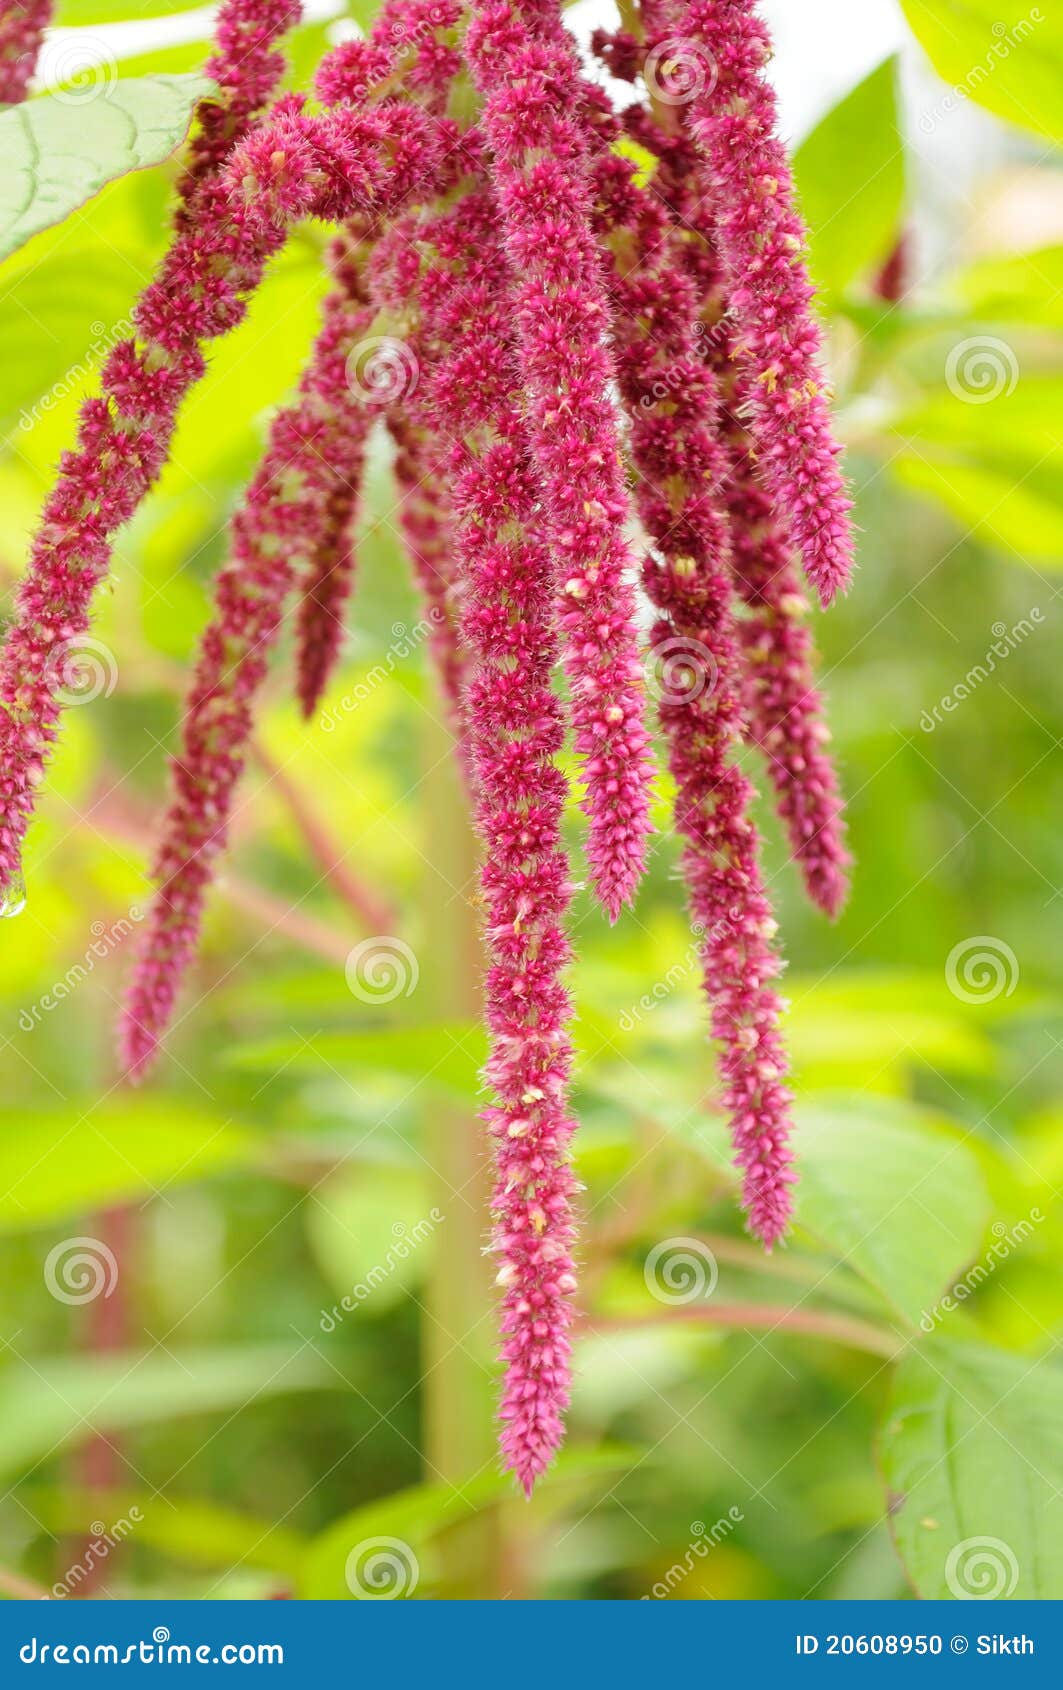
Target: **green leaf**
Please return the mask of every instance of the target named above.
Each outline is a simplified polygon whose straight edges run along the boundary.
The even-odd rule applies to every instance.
[[[335,1383],[336,1376],[310,1349],[271,1344],[224,1349],[111,1354],[83,1359],[42,1358],[8,1368],[0,1377],[0,1475],[23,1473],[69,1444],[89,1436],[152,1423],[164,1423],[179,1415],[238,1409],[250,1401],[287,1392],[324,1387]]]
[[[810,236],[810,269],[821,290],[837,293],[884,261],[897,237],[904,197],[905,167],[897,114],[897,59],[891,56],[878,67],[822,119],[797,150],[793,163],[799,198]]]
[[[529,1505],[516,1497],[513,1476],[490,1470],[459,1486],[448,1484],[419,1485],[364,1506],[338,1520],[312,1543],[303,1567],[299,1594],[305,1599],[348,1600],[379,1594],[421,1598],[431,1593],[439,1565],[430,1540],[439,1533],[470,1518],[487,1507],[514,1502],[525,1515]],[[566,1502],[613,1473],[628,1471],[638,1454],[615,1446],[589,1450],[565,1451],[538,1484],[531,1506],[537,1515]]]
[[[88,99],[60,91],[0,111],[0,148],[6,164],[0,187],[0,258],[10,253],[36,233],[62,220],[116,178],[164,161],[185,138],[195,105],[214,85],[201,76],[149,76],[101,85],[95,98]]]
[[[900,0],[909,25],[941,77],[950,85],[918,119],[920,129],[928,134],[969,99],[1017,125],[1054,139],[1063,139],[1063,105],[1058,94],[1063,81],[1063,14],[1053,7],[1030,7],[1025,0]]]
[[[880,1431],[880,1460],[891,1497],[891,1527],[898,1552],[919,1595],[925,1598],[997,1597],[1057,1600],[1063,1597],[1063,1371],[1045,1356],[1035,1361],[986,1347],[935,1341],[912,1353],[896,1371]]]
[[[160,1188],[253,1160],[261,1143],[254,1135],[218,1116],[202,1113],[175,1098],[122,1095],[112,1097],[79,1119],[77,1110],[0,1111],[0,1230],[22,1230],[103,1205],[126,1202],[155,1194]]]
[[[983,322],[1014,322],[1063,328],[1063,246],[1058,245],[1019,254],[981,259],[952,276],[949,285],[962,301],[968,314]]]
[[[1063,561],[1063,458],[1057,422],[1063,402],[1063,381],[1057,376],[1034,376],[1007,339],[980,331],[954,343],[945,357],[942,388],[930,398],[896,419],[891,428],[908,450],[901,450],[891,463],[891,472],[904,484],[939,501],[975,535],[1006,553],[1051,562]]]
[[[142,20],[189,10],[188,0],[59,0],[56,15],[57,26],[69,28],[132,20]]]
[[[375,1314],[387,1311],[429,1270],[433,1236],[447,1219],[429,1200],[427,1179],[422,1171],[403,1167],[362,1165],[313,1189],[308,1210],[308,1229],[316,1254],[330,1282],[342,1299],[334,1318],[338,1321],[350,1314]]]
[[[857,1094],[850,1102],[823,1103],[799,1111],[795,1141],[800,1182],[797,1189],[797,1220],[864,1277],[909,1325],[915,1327],[950,1282],[976,1254],[988,1211],[988,1194],[976,1159],[959,1139],[933,1129],[913,1106]]]

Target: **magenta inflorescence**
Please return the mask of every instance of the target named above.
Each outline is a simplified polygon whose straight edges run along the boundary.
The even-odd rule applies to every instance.
[[[156,890],[139,942],[119,1039],[126,1074],[140,1079],[157,1057],[193,955],[272,652],[291,625],[297,699],[312,720],[341,657],[367,448],[378,424],[392,441],[400,526],[481,845],[490,1134],[496,1170],[493,1248],[502,1300],[504,1459],[529,1494],[562,1440],[576,1306],[577,1182],[571,1166],[570,908],[577,886],[563,836],[569,742],[590,888],[611,921],[636,897],[651,845],[652,705],[674,791],[674,827],[749,1226],[769,1249],[785,1233],[792,1211],[791,1095],[777,982],[782,966],[743,746],[761,754],[793,858],[812,900],[832,917],[845,901],[849,859],[800,572],[826,604],[849,582],[853,542],[789,168],[776,128],[767,32],[750,0],[649,0],[594,47],[614,75],[640,90],[623,112],[584,74],[556,0],[387,0],[368,36],[331,49],[315,75],[316,102],[276,92],[297,0],[222,0],[206,99],[180,175],[171,247],[135,310],[135,336],[113,349],[46,504],[0,660],[0,897],[20,876],[25,835],[63,712],[63,654],[84,636],[117,532],[136,512],[166,462],[181,401],[205,371],[205,347],[239,323],[268,262],[307,217],[334,225],[322,325],[295,395],[273,418],[264,456],[237,509],[184,713],[154,870]],[[47,10],[28,2],[0,14],[0,65],[11,100],[23,97]],[[658,97],[679,48],[702,72],[681,99]]]

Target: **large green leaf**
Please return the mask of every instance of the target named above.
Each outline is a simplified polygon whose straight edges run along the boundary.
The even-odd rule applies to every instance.
[[[995,333],[977,332],[955,341],[944,360],[944,381],[932,397],[898,417],[892,427],[903,446],[891,462],[891,471],[904,484],[941,502],[970,532],[1004,552],[1049,563],[1063,561],[1063,451],[1060,446],[1058,419],[1063,401],[1063,379],[1033,374],[1010,342]]]
[[[912,1353],[895,1375],[881,1426],[880,1457],[891,1496],[891,1525],[898,1551],[919,1594],[926,1598],[1004,1597],[1059,1600],[1063,1595],[1063,1370],[1047,1358],[1033,1360],[984,1347],[935,1341]]]
[[[214,85],[199,75],[145,77],[100,83],[93,98],[60,90],[0,112],[0,151],[6,163],[0,185],[0,257],[10,253],[36,233],[62,220],[117,177],[159,163],[169,156],[185,137],[195,105]]]
[[[1063,328],[1063,244],[1012,255],[988,257],[975,262],[950,277],[950,287],[959,297],[970,315],[983,322],[1015,322]]]
[[[145,1424],[165,1422],[182,1414],[236,1410],[252,1401],[275,1394],[335,1385],[336,1375],[311,1349],[272,1344],[224,1349],[117,1353],[88,1358],[42,1358],[8,1367],[0,1377],[0,1475],[20,1474],[80,1438]]]
[[[933,1130],[910,1105],[856,1094],[850,1102],[822,1103],[800,1111],[796,1142],[800,1183],[797,1189],[797,1219],[872,1285],[910,1326],[915,1326],[977,1251],[988,1212],[988,1198],[981,1172],[971,1151],[957,1137]]]
[[[809,228],[811,273],[821,289],[836,294],[884,260],[897,236],[905,188],[904,155],[897,120],[897,60],[889,57],[827,114],[795,152],[794,172],[802,209]]]
[[[77,1110],[0,1111],[0,1230],[20,1230],[107,1204],[140,1200],[173,1183],[186,1182],[254,1158],[260,1143],[253,1134],[219,1117],[164,1097],[138,1097],[119,1093],[80,1118]]]
[[[953,87],[943,91],[919,119],[920,128],[929,134],[968,98],[1013,123],[1055,139],[1063,139],[1063,102],[1059,99],[1063,78],[1063,14],[1051,6],[1031,7],[1023,0],[900,0],[908,22],[941,77]]]

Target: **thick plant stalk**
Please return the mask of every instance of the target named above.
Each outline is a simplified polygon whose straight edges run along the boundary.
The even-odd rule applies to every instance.
[[[0,104],[16,104],[26,97],[36,66],[45,30],[51,21],[53,8],[52,0],[5,0],[0,7]]]
[[[675,13],[675,34],[687,53],[702,54],[704,71],[680,112],[685,126],[704,158],[716,213],[717,238],[727,277],[729,305],[740,328],[734,343],[748,404],[758,466],[778,512],[786,514],[792,543],[800,550],[806,576],[827,605],[848,584],[854,560],[848,498],[837,463],[840,448],[833,439],[826,384],[820,365],[821,336],[811,303],[813,292],[804,258],[805,230],[796,208],[790,166],[777,132],[776,97],[763,71],[771,52],[770,37],[751,0],[684,0]]]
[[[720,1044],[725,1097],[750,1227],[770,1248],[785,1231],[791,1210],[790,1094],[785,1083],[787,1063],[780,1030],[781,1004],[771,982],[783,967],[771,943],[776,926],[760,868],[758,835],[750,815],[755,793],[735,759],[744,726],[740,650],[732,609],[728,524],[717,498],[728,464],[716,435],[718,398],[712,372],[701,356],[695,332],[697,297],[662,209],[636,183],[630,163],[604,152],[595,172],[613,259],[614,328],[620,389],[630,418],[632,456],[639,473],[637,508],[655,547],[644,568],[644,585],[660,614],[651,637],[660,680],[660,715],[676,785],[675,824],[686,841],[682,864],[700,950],[712,1032]]]
[[[629,552],[624,536],[627,502],[609,386],[613,373],[604,340],[607,322],[599,258],[591,229],[585,131],[578,114],[579,69],[572,42],[554,27],[558,6],[475,0],[467,40],[469,63],[484,103],[482,122],[493,157],[494,176],[514,288],[522,384],[527,392],[530,436],[561,567],[563,655],[571,692],[575,743],[586,785],[584,806],[589,818],[588,860],[595,891],[612,920],[634,894],[644,866],[650,775]]]
[[[19,877],[22,842],[60,719],[66,657],[87,628],[92,594],[108,569],[113,533],[129,520],[164,464],[179,404],[205,368],[200,343],[228,330],[239,320],[266,261],[282,242],[282,232],[234,210],[217,176],[207,173],[198,181],[186,206],[189,216],[133,314],[139,338],[117,344],[101,373],[101,395],[82,406],[77,450],[63,454],[57,483],[46,504],[0,660],[0,898]],[[299,15],[295,0],[226,0],[218,17],[219,42],[251,15],[262,20],[256,47],[241,59],[218,64],[218,75],[228,77],[220,92],[251,116],[241,91],[248,87],[267,97],[280,62],[270,45]],[[203,115],[204,135],[214,130],[219,99]]]
[[[448,466],[454,506],[456,551],[463,592],[462,635],[473,665],[465,701],[484,858],[481,879],[489,960],[485,1003],[492,1045],[486,1072],[496,1100],[486,1115],[496,1148],[495,1249],[499,1256],[506,1373],[501,1409],[503,1456],[528,1494],[560,1443],[569,1391],[574,1177],[567,1158],[573,1125],[566,1094],[572,1052],[566,1026],[571,1007],[561,976],[570,954],[564,923],[572,887],[559,833],[567,786],[555,760],[565,738],[561,710],[549,684],[556,653],[554,570],[541,519],[539,483],[524,422],[513,393],[514,349],[508,341],[507,278],[491,196],[479,191],[422,228],[419,245],[429,255],[419,287],[428,388],[418,399],[454,443]]]

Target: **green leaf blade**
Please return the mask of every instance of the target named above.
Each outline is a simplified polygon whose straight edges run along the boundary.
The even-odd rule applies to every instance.
[[[0,150],[6,165],[0,184],[0,257],[5,257],[42,230],[62,221],[116,178],[163,162],[186,136],[196,104],[213,89],[211,81],[196,75],[133,77],[100,87],[90,101],[57,91],[0,112]]]

